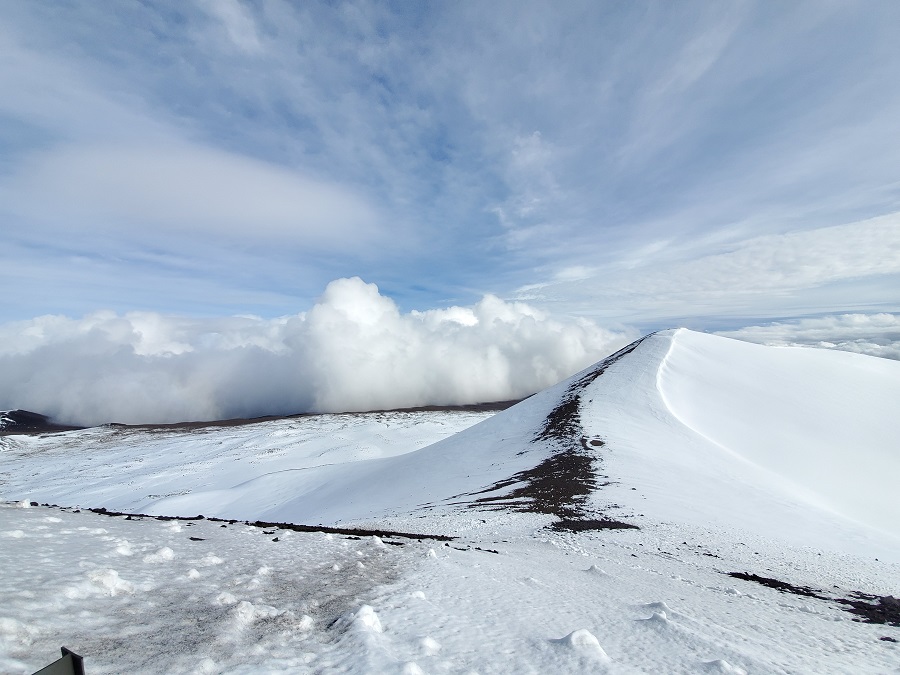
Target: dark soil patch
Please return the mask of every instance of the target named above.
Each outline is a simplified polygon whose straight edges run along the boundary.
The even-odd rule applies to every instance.
[[[200,515],[192,517],[170,516],[156,516],[144,514],[117,512],[102,508],[87,509],[92,512],[108,516],[153,519],[161,521],[187,521],[204,520],[232,524],[240,522],[246,525],[272,531],[263,533],[272,535],[276,529],[289,530],[300,532],[317,532],[364,537],[377,536],[381,538],[401,538],[419,540],[453,541],[455,537],[440,535],[401,532],[386,530],[355,528],[345,528],[321,526],[313,526],[290,523],[280,523],[260,521],[240,521],[232,519],[225,519]],[[399,545],[395,542],[385,542],[390,544]]]
[[[561,520],[552,524],[552,528],[557,530],[574,532],[604,530],[611,529],[640,529],[635,525],[606,518],[599,519]]]
[[[575,519],[582,515],[587,497],[596,486],[596,479],[591,458],[569,450],[549,457],[533,468],[520,473],[482,492],[491,492],[515,483],[520,486],[505,495],[482,497],[475,500],[474,504],[506,508],[518,511],[552,514],[564,519]]]
[[[783,592],[837,603],[846,611],[856,616],[855,621],[874,624],[883,624],[900,627],[900,599],[889,596],[881,596],[856,592],[850,593],[850,597],[833,597],[809,587],[794,585],[786,582],[749,573],[731,572],[728,576],[754,582]]]
[[[758,583],[764,586],[784,592],[802,596],[811,597],[826,600],[831,599],[824,596],[810,587],[798,586],[785,582],[771,578],[763,577],[755,574],[738,572],[731,572],[728,576]]]
[[[469,496],[482,495],[499,491],[512,486],[517,486],[506,494],[479,497],[468,504],[477,508],[501,508],[525,512],[553,515],[560,519],[551,527],[568,531],[578,531],[602,529],[636,529],[637,526],[608,518],[604,514],[588,513],[588,502],[591,494],[599,488],[610,483],[598,481],[600,457],[597,451],[605,445],[604,441],[584,436],[580,415],[581,395],[585,387],[602,375],[609,366],[633,351],[647,336],[645,336],[608,357],[570,385],[558,404],[547,416],[531,443],[548,443],[555,451],[533,468],[518,473]]]
[[[851,598],[842,598],[835,601],[845,606],[846,611],[863,618],[857,619],[866,623],[883,624],[900,627],[900,599],[890,596],[879,596],[855,592],[851,594]]]
[[[296,419],[319,416],[326,413],[310,412],[284,415],[270,415],[255,417],[218,420],[149,424],[127,424],[112,422],[101,425],[112,429],[150,431],[186,431],[210,428],[236,427],[287,419]],[[85,429],[83,426],[63,425],[54,423],[46,416],[23,410],[16,410],[3,414],[4,421],[0,423],[0,435],[52,433]],[[364,415],[378,413],[455,412],[503,411],[524,399],[503,401],[460,405],[433,405],[385,410],[376,410],[361,412],[344,412],[335,414]]]

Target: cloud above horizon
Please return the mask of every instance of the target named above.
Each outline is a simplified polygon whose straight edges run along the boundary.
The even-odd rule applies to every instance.
[[[774,322],[765,325],[747,326],[736,330],[720,331],[716,334],[756,343],[777,346],[795,346],[834,349],[896,360],[900,360],[900,314],[879,313],[870,315],[854,314],[808,318],[790,321]]]
[[[838,311],[855,303],[865,308],[893,307],[900,287],[900,212],[864,221],[782,234],[770,234],[735,242],[707,244],[708,251],[685,250],[677,241],[667,240],[649,244],[644,251],[606,267],[575,267],[565,271],[552,281],[519,289],[517,298],[564,312],[580,305],[586,315],[606,315],[640,323],[653,316],[657,322],[690,318],[758,317]]]
[[[332,281],[318,302],[306,313],[268,320],[251,316],[213,319],[195,319],[148,312],[97,312],[78,319],[52,315],[0,325],[0,409],[23,408],[49,415],[59,421],[88,425],[110,422],[143,423],[217,419],[308,412],[358,411],[429,405],[447,405],[515,399],[534,393],[593,363],[637,336],[630,332],[605,330],[586,320],[559,320],[522,303],[509,303],[489,294],[472,306],[403,313],[391,299],[357,277]]]

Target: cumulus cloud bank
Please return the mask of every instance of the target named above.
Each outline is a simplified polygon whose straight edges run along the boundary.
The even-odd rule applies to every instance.
[[[802,319],[757,326],[750,326],[732,331],[722,331],[720,335],[763,344],[785,346],[804,346],[835,349],[900,360],[900,315],[888,313],[872,314],[849,314]]]
[[[24,408],[50,415],[58,421],[89,425],[107,422],[144,423],[204,420],[316,411],[354,411],[425,405],[449,405],[512,399],[538,391],[587,366],[629,341],[634,335],[605,330],[588,321],[555,319],[519,302],[509,303],[489,294],[473,306],[404,313],[373,284],[354,278],[332,281],[317,304],[307,313],[270,320],[251,317],[192,319],[137,312],[122,315],[102,311],[77,319],[51,315],[0,326],[0,408]]]

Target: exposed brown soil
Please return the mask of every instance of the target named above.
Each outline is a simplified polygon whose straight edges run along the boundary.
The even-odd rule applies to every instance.
[[[468,504],[477,508],[504,509],[552,515],[560,519],[551,526],[556,529],[575,531],[607,529],[637,529],[635,525],[612,519],[601,513],[589,513],[588,503],[591,493],[609,483],[599,481],[599,469],[602,459],[599,451],[605,443],[599,438],[590,439],[584,435],[580,415],[581,395],[585,387],[602,375],[608,367],[635,349],[645,338],[641,338],[598,363],[595,367],[570,385],[558,404],[547,416],[531,443],[546,443],[554,449],[553,453],[533,468],[523,471],[467,496],[485,495],[516,486],[505,494],[478,497]]]
[[[552,523],[552,528],[557,530],[575,532],[614,529],[639,529],[637,525],[607,518],[602,518],[598,519],[562,520]]]
[[[890,596],[880,596],[855,592],[848,598],[841,598],[834,600],[845,606],[845,610],[863,618],[857,620],[867,623],[884,624],[900,627],[900,599]]]
[[[81,429],[85,427],[57,424],[52,422],[47,416],[24,410],[13,410],[3,414],[5,421],[0,427],[0,436],[7,435],[54,433]]]
[[[764,577],[751,573],[733,572],[728,574],[731,577],[755,582],[761,585],[784,592],[802,596],[811,597],[825,600],[829,599],[817,591],[809,587],[795,585],[771,578]]]
[[[153,519],[161,521],[189,521],[206,520],[213,522],[232,524],[241,523],[245,525],[273,531],[264,534],[273,534],[277,529],[301,532],[319,532],[361,537],[377,536],[383,538],[401,538],[419,540],[453,541],[455,537],[448,536],[375,529],[330,527],[318,525],[314,526],[291,523],[259,521],[244,521],[212,517],[207,517],[200,515],[191,517],[175,516],[158,516],[143,514],[112,511],[102,507],[86,509],[91,512],[114,517],[124,517],[128,519]],[[40,504],[46,507],[68,509],[47,504]],[[33,501],[32,506],[40,506]]]
[[[563,519],[575,519],[582,517],[587,496],[598,486],[591,458],[569,450],[552,455],[533,468],[516,474],[512,477],[473,494],[482,494],[495,491],[515,484],[519,486],[504,495],[479,497],[472,503],[483,507],[504,508],[520,511],[552,514]]]
[[[287,419],[296,419],[319,416],[324,414],[363,415],[378,413],[454,412],[469,412],[498,411],[506,409],[516,404],[519,400],[463,405],[441,406],[431,405],[427,406],[355,412],[325,413],[317,412],[299,413],[287,415],[274,415],[250,418],[236,418],[223,420],[203,421],[194,421],[160,424],[141,424],[131,425],[115,423],[105,425],[124,429],[135,430],[165,431],[170,430],[188,430],[215,427],[235,427]]]
[[[126,430],[157,431],[188,431],[196,429],[222,427],[235,427],[287,419],[295,419],[330,414],[363,415],[376,413],[452,412],[471,412],[500,411],[509,408],[523,399],[512,400],[462,405],[449,405],[445,406],[431,405],[426,406],[357,412],[327,413],[314,412],[285,415],[272,415],[248,418],[236,418],[219,420],[148,424],[127,424],[112,422],[100,426]],[[13,417],[22,421],[0,429],[0,435],[21,434],[31,435],[43,433],[53,433],[83,429],[87,427],[52,423],[46,416],[26,411],[17,410],[6,414],[7,417]]]
[[[900,600],[891,596],[881,596],[857,592],[851,592],[848,597],[835,597],[827,594],[823,591],[804,586],[799,586],[771,578],[763,577],[752,573],[732,572],[728,576],[748,581],[752,581],[767,587],[788,593],[837,603],[846,611],[856,616],[855,621],[876,624],[883,624],[900,627]]]

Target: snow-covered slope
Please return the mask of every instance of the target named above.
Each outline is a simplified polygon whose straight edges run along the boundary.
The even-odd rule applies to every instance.
[[[328,414],[230,426],[209,425],[187,430],[180,427],[123,427],[114,425],[56,434],[0,436],[0,496],[7,498],[135,512],[155,511],[172,515],[227,515],[215,506],[216,495],[222,495],[222,502],[237,501],[236,517],[257,518],[278,503],[274,495],[253,488],[269,481],[291,489],[306,476],[321,476],[333,469],[416,450],[490,417],[491,412],[451,411],[424,411],[356,414]],[[167,499],[180,495],[196,495],[196,503],[184,505],[187,511],[170,509]]]
[[[376,525],[387,529],[458,535],[453,542],[373,539],[199,520],[178,523],[0,504],[0,671],[27,674],[50,661],[61,643],[87,656],[89,672],[608,673],[826,673],[897,672],[900,632],[900,531],[891,483],[899,473],[894,410],[900,409],[900,363],[836,352],[764,347],[679,329],[649,336],[572,378],[496,415],[392,414],[311,418],[181,432],[103,428],[52,435],[0,437],[0,498],[164,514],[307,523]]]
[[[840,550],[869,550],[885,554],[885,540],[900,537],[900,504],[890,485],[900,473],[900,424],[893,411],[900,410],[900,363],[851,354],[795,348],[769,348],[684,330],[655,334],[598,365],[477,425],[412,453],[287,477],[270,474],[227,490],[174,497],[153,504],[153,512],[186,514],[200,512],[237,517],[252,503],[255,515],[277,521],[329,523],[379,520],[427,511],[445,513],[504,504],[504,494],[517,504],[534,498],[527,485],[539,481],[540,470],[554,470],[547,460],[566,451],[591,460],[594,473],[608,477],[592,484],[582,517],[616,517],[639,526],[644,519],[742,528],[795,543],[818,544],[824,541]],[[569,439],[543,434],[550,419],[566,400],[577,403],[577,412],[569,411]],[[561,481],[578,480],[577,467],[561,467]],[[567,506],[558,502],[535,509],[551,516]],[[491,486],[512,481],[509,486],[486,492]],[[253,497],[264,494],[271,508]]]
[[[640,526],[645,519],[742,528],[799,543],[830,541],[836,548],[879,550],[887,540],[900,540],[900,500],[895,500],[891,484],[900,473],[900,416],[900,363],[842,352],[766,347],[680,329],[653,334],[579,374],[496,415],[434,413],[416,418],[385,414],[376,417],[328,416],[251,426],[239,431],[212,428],[186,435],[175,432],[119,435],[109,430],[89,430],[45,437],[7,437],[3,496],[171,515],[197,515],[327,524],[411,519],[426,514],[441,514],[464,527],[478,510],[507,506],[543,513],[547,522],[560,518],[612,518]],[[435,444],[425,441],[437,434],[449,436]],[[444,425],[444,433],[426,425]]]
[[[822,350],[765,347],[679,329],[650,337],[632,354],[586,388],[582,413],[586,430],[607,439],[606,471],[620,482],[607,490],[606,498],[626,505],[655,520],[738,527],[783,540],[855,551],[894,549],[900,539],[900,507],[889,484],[900,474],[900,421],[893,411],[900,410],[900,362]]]

